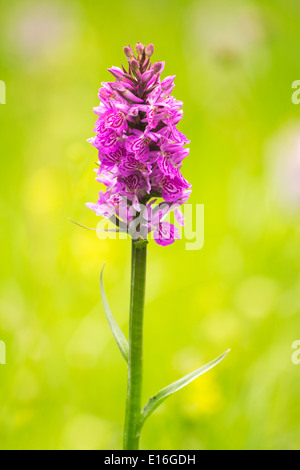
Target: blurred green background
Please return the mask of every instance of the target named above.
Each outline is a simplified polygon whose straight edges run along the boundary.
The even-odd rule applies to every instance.
[[[130,240],[99,240],[95,234],[72,224],[67,217],[94,228],[99,220],[84,204],[96,200],[100,185],[93,180],[97,152],[88,142],[96,117],[91,109],[98,104],[97,94],[101,82],[111,80],[106,68],[124,62],[123,45],[154,42],[156,60],[166,60],[164,76],[177,74],[174,96],[184,102],[184,118],[179,127],[191,140],[191,154],[182,167],[185,177],[193,184],[192,203],[205,205],[205,245],[201,251],[186,251],[184,239],[164,249],[153,242],[149,245],[147,295],[145,318],[144,402],[162,387],[232,347],[230,355],[220,365],[164,403],[146,423],[140,444],[143,449],[300,449],[300,365],[292,364],[292,342],[300,338],[299,309],[300,289],[300,146],[300,107],[291,103],[292,82],[300,78],[300,5],[298,0],[194,0],[96,2],[88,0],[36,1],[1,1],[0,32],[0,77],[7,85],[7,105],[0,105],[1,184],[0,189],[1,234],[0,339],[6,343],[6,365],[0,365],[0,449],[121,449],[126,387],[126,369],[110,333],[100,300],[99,272],[106,261],[105,285],[112,311],[126,332],[129,304]]]

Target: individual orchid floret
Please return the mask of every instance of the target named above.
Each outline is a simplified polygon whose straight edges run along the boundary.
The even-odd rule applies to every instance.
[[[178,230],[174,225],[169,223],[170,222],[161,222],[155,230],[153,234],[153,237],[157,244],[161,245],[162,246],[166,246],[172,244],[175,240],[180,238]]]
[[[132,135],[127,138],[125,145],[128,152],[134,154],[136,159],[145,162],[149,157],[150,150],[150,146],[151,142],[156,142],[160,139],[156,134],[147,130],[143,132],[137,129],[133,131],[135,135]]]

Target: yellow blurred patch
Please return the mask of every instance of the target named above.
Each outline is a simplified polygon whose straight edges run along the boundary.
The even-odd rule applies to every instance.
[[[94,260],[100,254],[105,254],[109,253],[111,244],[110,244],[108,239],[99,241],[95,233],[89,232],[82,228],[75,227],[75,228],[71,235],[70,241],[71,249],[73,256],[79,259]]]
[[[32,175],[28,177],[24,192],[24,199],[26,207],[29,211],[37,215],[44,215],[46,216],[56,211],[65,201],[65,197],[64,182],[59,174],[49,167],[43,167],[34,171]]]
[[[215,373],[213,371],[209,371],[187,387],[184,399],[184,410],[191,415],[214,414],[219,412],[223,404],[223,398],[216,379]]]

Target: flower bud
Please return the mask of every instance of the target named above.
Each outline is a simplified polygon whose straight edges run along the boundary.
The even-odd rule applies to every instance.
[[[153,70],[154,74],[161,74],[164,68],[165,63],[163,62],[156,62],[158,63],[154,63],[151,67],[151,70]]]
[[[126,99],[131,101],[135,103],[143,103],[143,100],[138,97],[135,95],[130,91],[126,89],[122,92],[122,96]]]
[[[130,63],[131,70],[136,77],[140,77],[139,64],[139,63],[136,59],[132,59],[129,63]]]
[[[173,83],[174,79],[175,79],[175,75],[171,76],[169,76],[164,79],[161,83],[161,87],[163,91],[167,90]]]
[[[142,82],[145,83],[149,82],[149,80],[153,77],[154,73],[153,70],[148,70],[148,71],[144,73],[141,77]]]
[[[124,52],[127,58],[131,59],[135,57],[134,56],[133,52],[130,47],[126,47],[128,46],[124,47]]]
[[[118,67],[113,67],[107,70],[118,80],[122,80],[124,77],[124,72]]]
[[[122,92],[126,91],[126,87],[122,84],[118,82],[114,82],[110,83],[110,85],[111,89],[116,90],[120,92]]]
[[[138,55],[138,59],[139,58],[143,55],[144,50],[144,46],[139,42],[138,42],[135,47],[135,49]]]
[[[154,52],[154,48],[153,44],[151,44],[147,46],[145,50],[146,57],[150,58],[152,56]]]

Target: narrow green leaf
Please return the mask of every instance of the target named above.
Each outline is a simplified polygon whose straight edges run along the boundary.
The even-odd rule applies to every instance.
[[[223,360],[230,350],[230,349],[209,363],[190,373],[166,387],[160,391],[155,395],[149,399],[147,403],[142,412],[141,423],[141,428],[145,421],[162,402],[169,396],[184,387],[197,378],[215,366],[221,361]]]
[[[117,324],[111,313],[109,306],[104,289],[103,282],[103,278],[104,264],[103,266],[100,278],[100,284],[102,301],[106,317],[117,345],[122,355],[126,362],[128,362],[128,352],[129,350],[128,343],[123,333]]]

